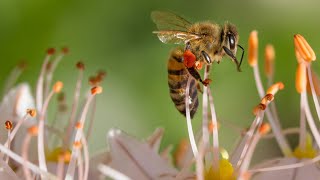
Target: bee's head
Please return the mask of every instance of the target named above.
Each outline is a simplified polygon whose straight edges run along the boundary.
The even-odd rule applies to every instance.
[[[223,39],[223,48],[225,52],[237,65],[238,71],[240,71],[240,66],[242,62],[243,54],[245,53],[242,53],[242,58],[241,56],[240,64],[238,61],[236,57],[237,47],[240,47],[243,51],[243,49],[239,44],[238,46],[239,38],[238,32],[236,26],[232,24],[227,22],[228,23],[225,23],[223,31],[221,35]]]
[[[237,51],[237,47],[239,39],[238,31],[237,30],[236,26],[232,24],[227,22],[224,26],[223,33],[224,38],[223,39],[223,45],[229,49],[235,55]]]

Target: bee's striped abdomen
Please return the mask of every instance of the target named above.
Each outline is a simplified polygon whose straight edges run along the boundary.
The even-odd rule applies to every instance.
[[[172,52],[168,61],[168,83],[170,91],[170,94],[171,98],[175,105],[178,111],[184,115],[186,115],[185,94],[186,87],[187,85],[188,79],[190,76],[182,61],[183,61],[183,51],[181,48],[177,48]],[[190,83],[189,95],[190,103],[190,113],[192,119],[194,115],[197,110],[198,106],[197,86],[197,82],[193,77]]]

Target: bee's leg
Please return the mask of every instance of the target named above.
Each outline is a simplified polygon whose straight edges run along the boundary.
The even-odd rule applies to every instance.
[[[202,83],[205,87],[206,86],[212,81],[209,79],[202,80],[200,75],[199,72],[194,68],[196,67],[190,67],[192,68],[187,68],[188,72],[198,81]]]
[[[201,87],[199,83],[197,83],[197,88],[200,93],[203,94],[203,89],[202,91]]]
[[[201,52],[201,53],[204,58],[209,65],[210,63],[211,65],[212,61],[209,55],[204,51]]]

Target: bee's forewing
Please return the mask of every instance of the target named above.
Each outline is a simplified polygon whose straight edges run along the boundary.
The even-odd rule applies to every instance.
[[[186,31],[191,25],[191,23],[185,19],[171,12],[163,11],[153,11],[151,14],[151,18],[156,25],[159,30],[173,30]]]
[[[153,32],[156,33],[160,41],[164,43],[179,44],[185,44],[187,42],[197,39],[201,38],[200,36],[190,33],[178,31],[157,31]]]

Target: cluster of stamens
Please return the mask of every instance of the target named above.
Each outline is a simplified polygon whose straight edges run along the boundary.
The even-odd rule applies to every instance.
[[[76,84],[73,102],[67,127],[63,131],[61,127],[57,128],[55,123],[60,123],[53,120],[51,125],[47,120],[52,118],[48,116],[48,107],[54,94],[58,94],[58,106],[68,106],[65,102],[65,94],[62,92],[64,84],[60,81],[55,82],[50,89],[53,74],[58,65],[65,55],[69,52],[68,48],[62,48],[60,53],[56,54],[55,48],[48,48],[41,70],[37,84],[36,91],[36,108],[30,107],[26,110],[25,115],[18,121],[13,122],[8,120],[3,124],[8,131],[8,139],[4,145],[0,145],[0,158],[6,157],[6,163],[11,158],[17,162],[20,163],[26,179],[32,179],[33,176],[39,176],[44,179],[50,179],[54,178],[63,179],[63,177],[73,179],[75,174],[75,169],[77,165],[82,164],[77,176],[81,179],[87,179],[89,170],[89,159],[87,143],[87,139],[90,134],[85,133],[83,129],[88,111],[92,105],[95,107],[95,96],[103,91],[101,86],[100,86],[106,74],[104,71],[99,71],[96,75],[89,79],[89,85],[91,85],[87,99],[84,104],[83,109],[78,108],[83,72],[86,66],[81,62],[76,63],[76,67],[79,71],[78,79]],[[22,145],[21,157],[10,150],[10,145],[19,129],[27,127],[27,134],[24,138]],[[39,165],[32,164],[29,158],[29,154],[30,144],[32,137],[37,137],[37,143],[38,159],[30,159],[33,161],[38,161]],[[16,80],[21,73],[15,69],[9,78],[10,82],[5,88],[5,93],[9,92],[14,83],[10,81]],[[56,174],[51,173],[47,167],[48,161],[57,161],[57,170]],[[37,120],[36,124],[26,126],[25,122],[33,118]],[[60,142],[55,144],[50,144],[47,139],[58,138]],[[67,172],[64,172],[64,164],[68,164]],[[58,108],[57,117],[59,116],[59,111],[63,111],[64,108]],[[90,128],[92,128],[93,117],[90,121]],[[20,70],[23,65],[19,65]],[[83,155],[84,161],[81,160]],[[79,122],[75,120],[79,118]]]

